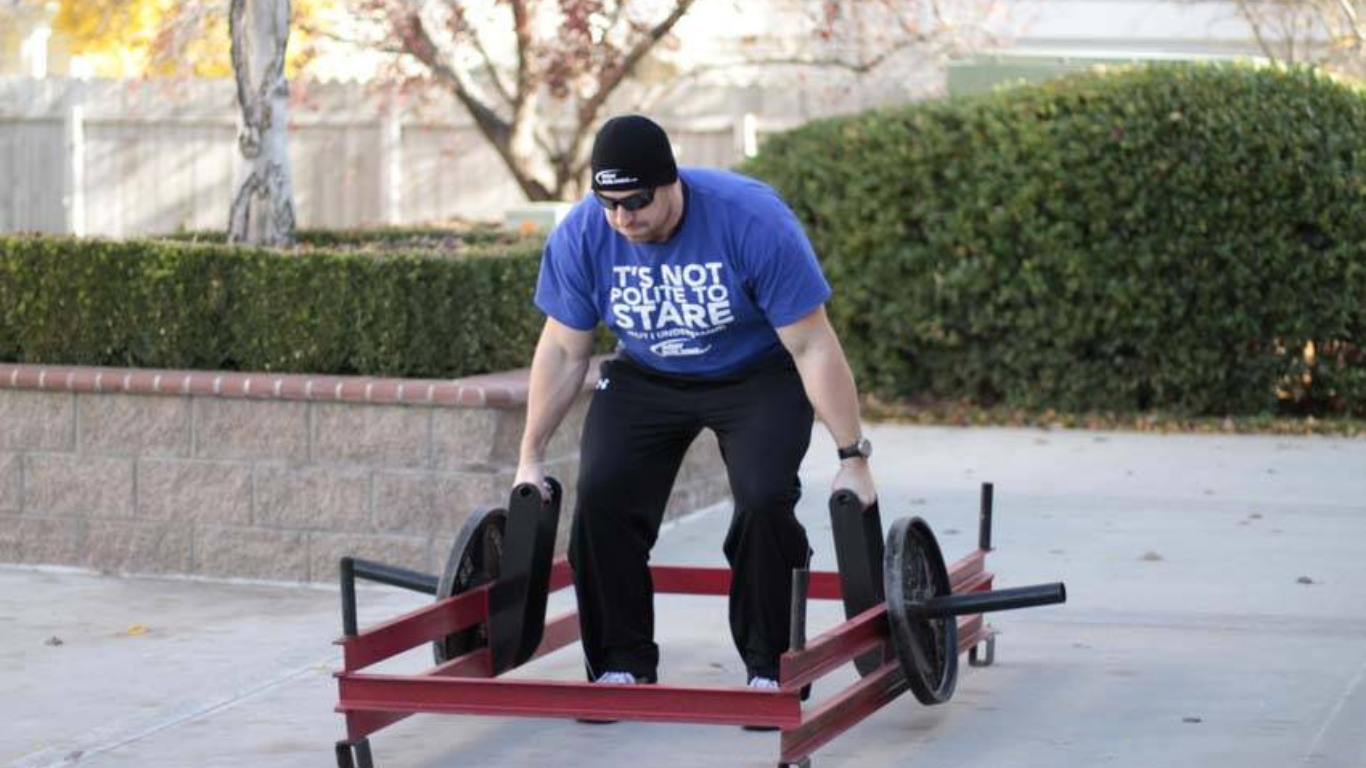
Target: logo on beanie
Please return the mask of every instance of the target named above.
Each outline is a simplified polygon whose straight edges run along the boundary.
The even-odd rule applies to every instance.
[[[595,172],[594,177],[595,182],[599,187],[621,186],[619,185],[638,183],[640,179],[630,176],[622,175],[624,172],[619,169],[606,169]]]

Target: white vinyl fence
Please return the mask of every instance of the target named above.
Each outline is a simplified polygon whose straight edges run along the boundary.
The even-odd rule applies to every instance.
[[[117,237],[224,228],[237,168],[235,96],[231,82],[86,81],[55,79],[0,78],[0,231],[34,231]],[[359,84],[295,84],[293,88],[290,141],[296,212],[301,227],[328,228],[432,222],[450,218],[495,220],[525,199],[498,158],[460,108],[441,93],[382,92]],[[628,104],[617,111],[650,109],[670,131],[684,164],[731,166],[753,149],[761,132],[789,129],[817,115],[862,107],[852,95],[733,87],[704,89],[670,95],[661,109]]]

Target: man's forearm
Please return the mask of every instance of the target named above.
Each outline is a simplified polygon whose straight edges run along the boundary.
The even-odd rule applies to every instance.
[[[855,382],[838,340],[833,333],[813,341],[793,355],[806,392],[818,417],[824,423],[838,446],[845,446],[857,440],[861,435],[858,398]]]
[[[857,391],[854,379],[836,334],[830,325],[822,306],[797,322],[777,329],[778,334],[794,359],[808,397],[817,415],[824,422],[837,446],[848,446],[862,437]],[[857,494],[864,505],[872,505],[876,500],[876,491],[866,457],[860,455],[841,460],[841,466],[832,483],[834,490],[850,490]]]
[[[589,359],[585,357],[573,357],[561,347],[543,341],[538,346],[534,356],[529,377],[529,387],[526,424],[520,448],[520,461],[524,464],[541,462],[544,458],[544,451],[551,437],[582,390]]]

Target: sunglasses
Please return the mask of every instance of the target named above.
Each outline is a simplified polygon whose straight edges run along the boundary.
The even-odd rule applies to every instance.
[[[653,202],[656,191],[653,187],[627,196],[623,198],[610,198],[597,191],[594,192],[595,197],[600,205],[606,210],[610,212],[619,207],[629,212],[638,211],[648,206]]]

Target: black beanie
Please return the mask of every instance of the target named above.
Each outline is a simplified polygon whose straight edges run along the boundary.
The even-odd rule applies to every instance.
[[[658,187],[673,183],[679,177],[668,136],[660,126],[648,118],[638,115],[623,115],[608,120],[597,133],[591,156],[592,188],[596,191],[612,191]]]

